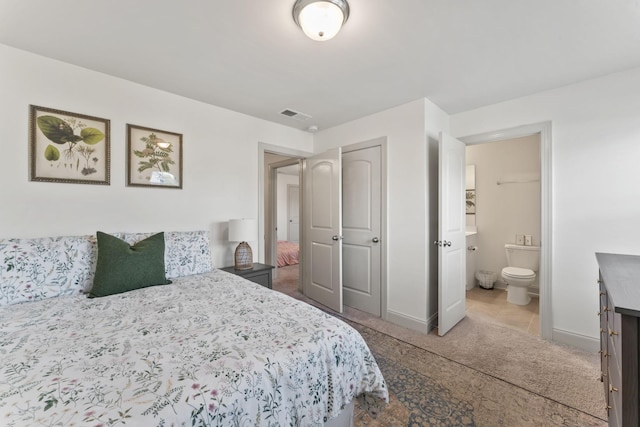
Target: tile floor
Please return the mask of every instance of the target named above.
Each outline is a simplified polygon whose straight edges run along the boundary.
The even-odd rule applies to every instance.
[[[513,304],[507,302],[507,294],[506,290],[496,288],[488,290],[479,287],[476,287],[466,292],[466,296],[467,312],[471,312],[486,316],[495,321],[506,325],[512,328],[527,332],[533,335],[539,335],[539,299],[536,297],[532,297],[531,302],[525,306],[521,306]]]

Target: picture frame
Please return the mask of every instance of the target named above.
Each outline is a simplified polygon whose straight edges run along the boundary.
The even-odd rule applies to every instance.
[[[30,105],[29,124],[29,158],[30,180],[35,181],[84,184],[110,185],[110,120],[93,116],[65,111],[41,106]]]
[[[475,214],[476,212],[476,190],[474,189],[468,189],[465,191],[466,195],[466,214],[468,215]]]
[[[182,134],[127,123],[127,186],[182,189],[183,183],[183,141]]]

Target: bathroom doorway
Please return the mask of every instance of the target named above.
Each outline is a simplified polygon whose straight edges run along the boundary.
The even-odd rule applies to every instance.
[[[508,266],[504,244],[538,247],[542,239],[541,156],[541,132],[526,135],[467,145],[466,150],[467,174],[466,180],[467,220],[467,313],[488,318],[511,328],[535,335],[541,335],[540,322],[540,291],[538,270],[533,284],[527,288],[531,301],[526,304],[514,304],[507,301],[507,284],[501,273],[503,268]]]

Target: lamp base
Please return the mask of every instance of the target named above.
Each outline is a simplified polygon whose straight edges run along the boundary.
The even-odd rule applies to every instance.
[[[252,252],[251,248],[247,242],[241,242],[237,247],[235,251],[235,264],[234,268],[237,270],[247,270],[253,268],[253,259]]]

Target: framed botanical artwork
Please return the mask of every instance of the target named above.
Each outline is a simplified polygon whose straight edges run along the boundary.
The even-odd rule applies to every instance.
[[[173,188],[182,189],[182,134],[128,124],[127,129],[127,139],[128,143],[127,154],[127,186],[140,186]]]
[[[474,189],[470,190],[466,190],[466,214],[475,214],[476,212],[476,191],[477,190]]]
[[[30,105],[30,181],[37,181],[110,185],[110,121],[106,119],[49,108]]]

